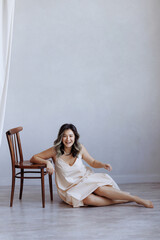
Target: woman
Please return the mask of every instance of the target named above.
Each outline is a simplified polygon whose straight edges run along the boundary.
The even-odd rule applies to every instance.
[[[114,181],[108,174],[102,173],[95,173],[88,167],[83,164],[82,159],[93,168],[103,168],[109,171],[113,170],[112,169],[111,165],[96,160],[90,156],[86,149],[83,145],[79,143],[79,135],[76,128],[73,124],[63,124],[60,129],[57,138],[54,142],[54,146],[40,153],[33,156],[30,161],[33,163],[37,163],[46,164],[47,171],[49,174],[53,174],[54,170],[52,163],[48,159],[52,158],[55,165],[55,179],[59,196],[65,202],[69,204],[74,207],[87,206],[85,205],[96,206],[104,206],[121,203],[131,202],[135,202],[144,206],[148,208],[153,208],[153,205],[151,201],[142,199],[137,196],[133,196],[126,192],[120,190],[118,186]]]

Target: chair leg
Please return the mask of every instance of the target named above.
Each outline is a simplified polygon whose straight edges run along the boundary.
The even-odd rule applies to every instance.
[[[10,207],[12,207],[13,203],[14,194],[15,184],[15,174],[12,173],[12,181],[11,192],[10,203]]]
[[[53,201],[53,192],[52,179],[52,175],[49,175],[48,173],[49,181],[50,195],[51,201]]]
[[[21,201],[22,198],[23,188],[23,184],[24,178],[23,180],[24,175],[24,171],[25,170],[21,169],[21,176],[20,189],[19,198]]]
[[[41,169],[41,185],[42,199],[42,207],[45,208],[45,192],[44,179],[44,169]]]

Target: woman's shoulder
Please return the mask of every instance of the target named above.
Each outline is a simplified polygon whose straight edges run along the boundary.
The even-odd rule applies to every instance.
[[[42,155],[44,155],[44,158],[47,159],[51,158],[55,164],[56,156],[56,151],[54,146],[53,146],[40,153]]]
[[[56,151],[55,147],[53,146],[50,148],[53,154],[52,159],[55,164],[57,154]]]
[[[54,146],[51,147],[46,150],[52,157],[54,157],[56,156],[56,150]]]
[[[82,157],[83,155],[83,154],[86,148],[85,148],[83,144],[80,144],[81,148],[80,152],[79,153]]]

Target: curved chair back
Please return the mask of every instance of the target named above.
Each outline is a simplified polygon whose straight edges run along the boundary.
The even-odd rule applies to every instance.
[[[7,131],[6,134],[7,138],[10,151],[11,158],[12,164],[12,168],[14,168],[15,164],[19,164],[20,162],[20,165],[23,161],[23,156],[21,143],[20,139],[19,132],[23,130],[23,127],[16,127],[18,128],[14,128]]]

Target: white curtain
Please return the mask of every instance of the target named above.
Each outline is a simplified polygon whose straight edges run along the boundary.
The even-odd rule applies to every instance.
[[[11,50],[12,41],[13,23],[14,16],[15,0],[0,0],[0,146],[1,144],[3,129],[4,117],[5,113],[5,109],[7,94],[8,83],[9,75],[10,62]]]

